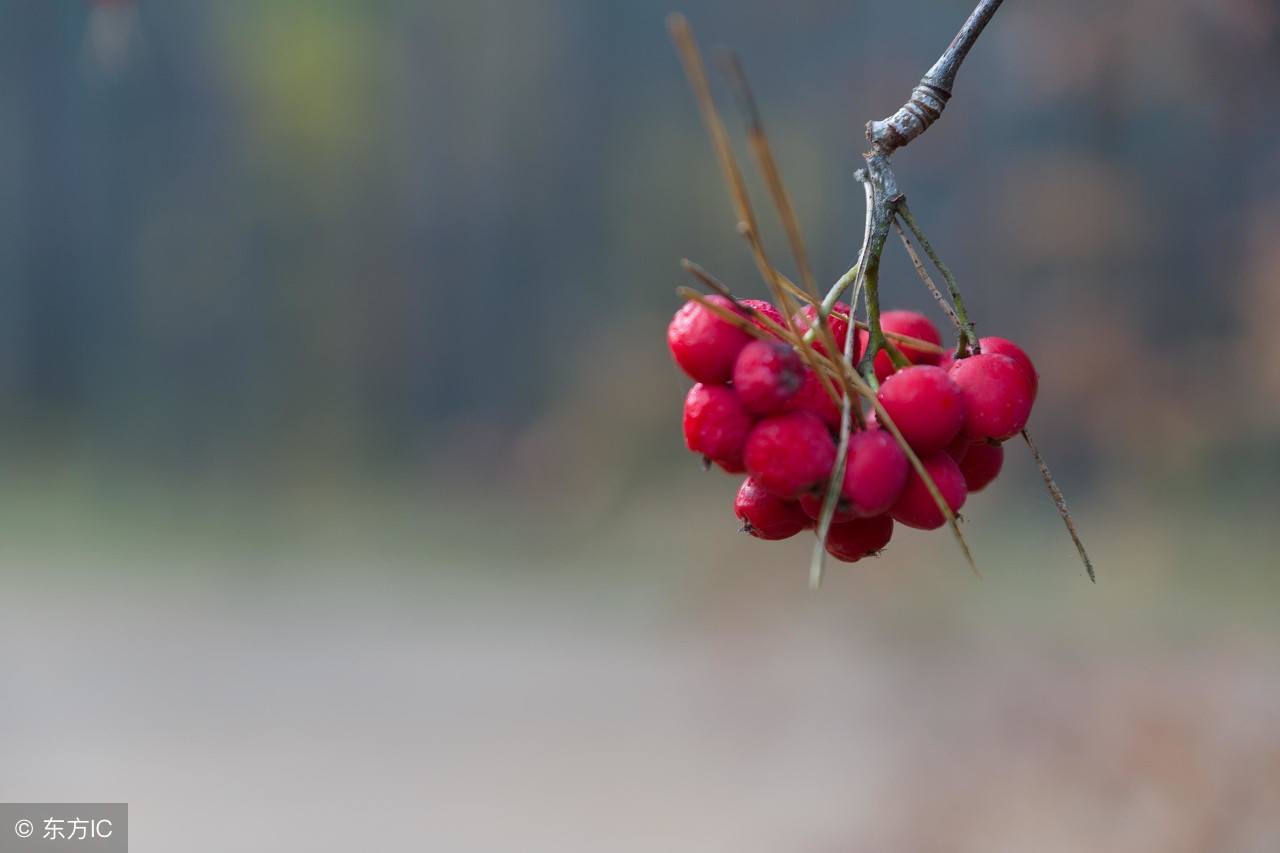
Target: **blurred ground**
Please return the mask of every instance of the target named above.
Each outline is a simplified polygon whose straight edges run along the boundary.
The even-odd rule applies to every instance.
[[[967,527],[986,579],[971,577],[947,536],[902,532],[878,562],[834,567],[819,595],[806,591],[807,542],[760,544],[733,533],[727,477],[691,474],[674,484],[688,500],[641,492],[568,542],[547,539],[527,514],[476,518],[400,495],[362,495],[359,511],[314,496],[280,501],[270,513],[223,508],[222,521],[164,514],[159,501],[141,515],[182,534],[168,543],[158,530],[113,530],[109,513],[69,493],[38,497],[31,514],[73,522],[62,542],[7,529],[2,561],[13,570],[0,605],[0,800],[128,800],[134,850],[764,851],[929,850],[1265,851],[1280,847],[1280,580],[1273,568],[1280,532],[1244,511],[1208,513],[1125,496],[1083,508],[1079,517],[1099,567],[1099,585],[1089,585],[1056,518],[1027,471],[970,500]],[[200,549],[201,530],[208,540],[253,542],[237,557]]]

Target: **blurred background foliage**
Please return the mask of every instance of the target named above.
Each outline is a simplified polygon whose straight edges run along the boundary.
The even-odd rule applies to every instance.
[[[935,849],[1190,850],[1275,850],[1280,779],[1280,578],[1276,574],[1280,466],[1280,7],[1266,0],[1019,0],[1005,4],[966,62],[943,120],[894,159],[913,211],[958,276],[980,331],[1021,341],[1043,374],[1033,428],[1091,544],[1101,581],[1089,586],[1026,453],[1011,446],[1005,478],[966,505],[967,531],[988,581],[974,582],[947,537],[900,534],[880,562],[836,570],[820,596],[805,591],[808,541],[770,545],[735,537],[729,478],[700,473],[678,429],[686,385],[663,341],[688,256],[750,298],[767,295],[733,224],[729,201],[662,21],[673,7],[648,0],[113,0],[0,0],[0,565],[0,684],[25,683],[0,701],[0,795],[9,800],[118,798],[146,806],[138,831],[158,849],[286,849],[268,803],[295,817],[435,803],[433,849]],[[897,108],[970,11],[969,0],[689,0],[681,5],[705,45],[727,44],[744,60],[822,281],[849,268],[861,238],[863,124]],[[242,812],[260,846],[216,832],[177,846],[185,818],[258,786],[266,799]],[[882,274],[885,304],[936,312],[902,251],[890,245]],[[50,714],[61,673],[132,660],[121,681]],[[758,179],[751,179],[774,258],[787,254]],[[337,822],[331,850],[368,846]],[[422,838],[382,825],[384,847]],[[742,158],[741,124],[718,86]]]
[[[185,486],[223,480],[258,488],[312,480],[395,476],[431,488],[554,480],[567,489],[631,488],[655,462],[685,464],[675,423],[681,388],[660,344],[683,256],[697,259],[748,296],[764,292],[732,230],[727,199],[653,2],[267,2],[102,4],[9,2],[0,9],[0,235],[0,407],[9,468],[58,460],[102,477],[142,473]],[[965,68],[948,118],[897,159],[913,205],[967,287],[982,330],[1025,340],[1047,381],[1035,424],[1068,482],[1181,473],[1220,482],[1224,464],[1245,477],[1259,458],[1275,473],[1280,351],[1271,332],[1280,230],[1280,149],[1277,142],[1277,11],[1266,2],[1018,3],[1006,9]],[[730,44],[746,61],[823,279],[833,280],[853,259],[863,216],[856,182],[863,122],[893,110],[966,12],[964,2],[720,4],[707,0],[686,8],[709,42]],[[899,251],[886,271],[890,303],[930,307]],[[108,54],[94,38],[93,15],[128,18],[125,49]]]

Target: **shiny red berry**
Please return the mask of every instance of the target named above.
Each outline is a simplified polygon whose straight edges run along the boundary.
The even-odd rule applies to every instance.
[[[788,538],[812,526],[813,522],[796,501],[785,500],[763,488],[753,479],[748,477],[742,483],[735,499],[735,514],[743,522],[742,530],[757,538],[765,540],[779,540]]]
[[[750,308],[767,317],[783,329],[788,326],[780,310],[771,303],[763,300],[745,299],[739,301],[739,305]],[[774,330],[757,318],[752,317],[752,323],[771,334],[777,334]]]
[[[828,429],[817,416],[809,412],[797,411],[771,415],[758,422],[747,436],[743,457],[748,473],[764,488],[785,499],[796,499],[805,492],[819,485],[829,476],[835,461],[836,447]]]
[[[1030,358],[1017,344],[999,337],[984,337],[979,339],[980,352],[1004,355],[1010,357],[1019,365],[1028,381],[1031,389],[1033,400],[1038,393],[1039,376]]]
[[[1022,368],[1009,356],[985,352],[956,361],[947,375],[962,392],[964,401],[964,422],[960,433],[972,441],[989,439],[1004,441],[1021,431],[1027,422],[1033,403],[1033,394]]]
[[[923,315],[917,312],[906,310],[884,311],[880,316],[882,331],[911,337],[940,346],[941,337],[935,325]],[[942,360],[941,351],[931,351],[905,344],[896,344],[911,364],[921,364],[936,365]],[[882,382],[896,370],[887,352],[881,350],[874,360],[875,372],[878,380]],[[860,345],[865,348],[868,335],[867,331],[859,331]]]
[[[717,463],[732,473],[743,473],[743,452],[746,439],[754,420],[730,386],[698,384],[693,386],[686,397],[683,421],[684,436],[689,449]]]
[[[844,523],[834,524],[829,528],[825,544],[826,550],[836,559],[846,562],[855,562],[867,556],[874,556],[888,544],[892,536],[894,525],[893,519],[886,515],[879,515],[870,518],[858,519]]]
[[[764,414],[776,411],[795,395],[803,383],[805,368],[798,353],[790,346],[778,340],[753,340],[743,347],[736,360],[733,375],[733,386],[746,408],[753,413]]]
[[[919,474],[913,468],[908,473],[907,482],[901,495],[889,512],[890,516],[902,524],[918,529],[931,530],[946,525],[946,520]],[[968,494],[963,475],[955,462],[947,453],[941,451],[921,460],[925,469],[933,480],[948,507],[955,513],[962,507]]]
[[[926,456],[940,450],[955,438],[965,420],[965,400],[959,387],[951,380],[946,372],[935,366],[918,365],[905,368],[887,377],[877,394],[877,398],[908,444],[919,456]]]
[[[984,441],[971,443],[962,459],[956,461],[964,478],[967,489],[970,493],[980,491],[996,479],[1001,470],[1004,457],[1003,445]]]
[[[872,517],[886,512],[896,501],[904,488],[909,467],[908,459],[894,437],[887,431],[876,429],[858,432],[850,436],[841,491],[842,497],[853,514],[860,517]]]
[[[696,301],[688,301],[675,315],[668,328],[667,337],[670,350],[676,362],[683,371],[696,381],[709,384],[723,384],[730,381],[735,360],[739,352],[752,338],[750,334],[718,316]],[[724,308],[734,310],[732,301],[721,295],[706,296],[707,301]]]

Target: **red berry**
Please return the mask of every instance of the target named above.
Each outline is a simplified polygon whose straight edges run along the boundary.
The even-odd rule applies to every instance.
[[[940,333],[931,321],[920,313],[907,310],[892,310],[881,313],[881,327],[883,331],[912,337],[941,347]],[[914,364],[937,365],[942,356],[940,351],[931,351],[905,344],[899,344],[900,351]]]
[[[1010,357],[986,352],[955,361],[948,375],[961,390],[964,401],[964,421],[961,433],[971,441],[986,439],[1004,441],[1021,431],[1027,422],[1033,403],[1033,394],[1021,367]]]
[[[889,515],[897,521],[910,527],[927,530],[939,528],[946,523],[946,518],[938,507],[923,480],[913,467],[909,472],[906,485],[899,499],[889,511]],[[949,508],[955,513],[963,506],[967,493],[963,475],[954,460],[944,452],[938,452],[921,460]]]
[[[959,387],[937,366],[917,365],[905,368],[886,378],[877,395],[879,401],[908,444],[920,456],[930,455],[946,446],[960,430],[965,418],[965,400]]]
[[[764,418],[753,427],[747,437],[743,455],[748,472],[762,487],[785,499],[794,499],[823,482],[829,475],[835,463],[836,447],[827,428],[817,416],[809,412],[797,411],[777,414]]]
[[[708,384],[724,384],[730,380],[735,360],[740,350],[752,339],[751,335],[718,316],[699,303],[691,300],[676,313],[668,328],[667,337],[670,350],[679,367],[696,381]],[[732,301],[723,296],[714,294],[705,298],[709,302],[730,310],[734,308]]]
[[[835,343],[841,353],[844,348],[849,324],[848,320],[836,317],[836,312],[848,318],[852,312],[850,306],[842,302],[836,302],[828,316],[827,323]],[[812,305],[806,305],[795,314],[794,319],[798,331],[803,333],[815,325],[818,310]],[[823,356],[828,354],[821,336],[815,335],[812,347]],[[855,364],[860,352],[859,337],[855,334],[853,344],[852,358]]]
[[[749,477],[742,482],[735,499],[735,514],[743,523],[742,530],[757,538],[765,540],[779,540],[788,538],[811,526],[813,521],[806,515],[797,502],[782,499],[763,488],[753,479]]]
[[[835,430],[839,429],[841,418],[841,407],[833,401],[814,370],[810,368],[805,368],[801,387],[783,408],[783,411],[807,411],[813,413],[829,428]],[[840,386],[833,382],[833,388],[842,396]]]
[[[880,316],[882,331],[908,336],[941,346],[941,337],[935,325],[923,315],[913,311],[903,310],[884,311]],[[897,344],[904,356],[913,364],[937,365],[942,360],[942,354],[937,351],[929,351],[905,344]],[[896,370],[887,352],[881,350],[874,360],[875,372],[878,380],[882,382]],[[859,330],[860,347],[865,348],[869,336],[867,332]]]
[[[740,454],[734,457],[723,459],[710,459],[714,464],[727,474],[738,475],[747,473],[745,465]]]
[[[700,383],[691,388],[685,402],[683,425],[686,444],[690,450],[718,463],[732,473],[741,473],[743,469],[743,451],[746,439],[754,420],[731,387],[720,385],[707,385]]]
[[[739,305],[751,308],[772,320],[780,327],[785,329],[787,324],[780,310],[771,303],[763,300],[746,299],[739,301]],[[774,330],[756,318],[751,318],[755,325],[771,334],[775,334]]]
[[[899,497],[905,484],[909,465],[906,455],[890,432],[877,429],[859,432],[850,436],[841,493],[851,512],[861,517],[872,517],[886,512]]]
[[[800,357],[792,347],[778,340],[754,340],[743,347],[736,361],[733,374],[733,385],[739,397],[748,410],[758,414],[770,413],[779,409],[794,396],[803,383],[805,369]]]
[[[963,460],[972,444],[972,443],[962,435],[958,434],[951,442],[947,444],[944,450],[950,456],[959,464]]]
[[[809,492],[801,495],[799,502],[803,510],[810,519],[816,522],[820,520],[822,508],[825,497],[825,488],[821,493]],[[852,511],[847,500],[842,497],[838,497],[832,520],[834,524],[853,520],[861,516]]]
[[[894,526],[893,519],[886,515],[878,515],[873,517],[833,525],[829,528],[825,544],[826,550],[835,558],[845,562],[855,562],[866,556],[874,556],[888,544],[892,536]]]
[[[1030,386],[1033,400],[1038,393],[1038,374],[1030,358],[1019,346],[1008,340],[997,337],[984,337],[979,339],[980,352],[1004,355],[1010,357],[1020,366]]]
[[[970,444],[967,452],[963,458],[957,461],[968,491],[972,493],[982,490],[996,478],[1001,470],[1004,456],[1003,445],[982,441]]]

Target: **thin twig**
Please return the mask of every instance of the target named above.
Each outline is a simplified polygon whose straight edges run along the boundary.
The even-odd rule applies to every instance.
[[[688,259],[682,259],[680,266],[708,287],[727,298],[734,298],[730,289],[698,264]]]
[[[946,281],[954,303],[959,323],[961,356],[965,355],[964,350],[966,346],[975,354],[980,353],[980,345],[974,329],[974,324],[969,320],[957,282],[950,270],[924,235],[922,230],[909,209],[904,198],[900,200],[896,207],[897,214],[908,227]]]
[[[955,311],[938,290],[930,278],[914,248],[903,230],[898,218],[896,215],[891,221],[899,236],[918,273],[940,307],[952,322],[957,331],[963,332]]]
[[[1068,509],[1063,495],[1050,473],[1028,430],[1024,428],[1022,435],[1033,454],[1041,475],[1050,494],[1063,519],[1091,581],[1096,583],[1095,571],[1090,559],[1078,534]]]
[[[860,267],[856,264],[841,276],[829,291],[823,302],[824,307],[830,311],[839,300],[840,295],[856,281]],[[856,295],[850,302],[851,306],[856,304]]]

